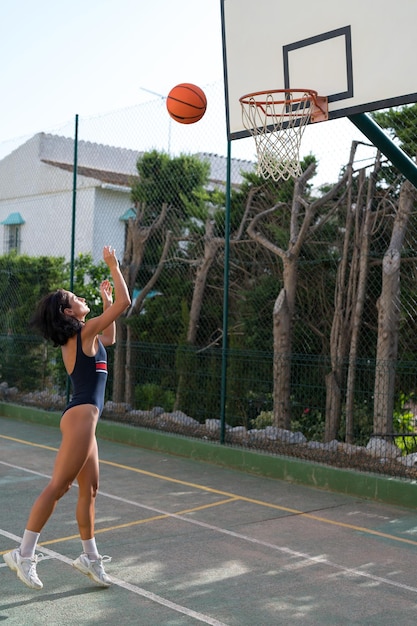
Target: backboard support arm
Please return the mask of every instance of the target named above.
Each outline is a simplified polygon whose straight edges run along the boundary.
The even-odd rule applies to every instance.
[[[417,189],[417,166],[402,149],[397,146],[383,131],[379,125],[367,114],[363,113],[348,116],[348,119],[376,146],[391,162]]]

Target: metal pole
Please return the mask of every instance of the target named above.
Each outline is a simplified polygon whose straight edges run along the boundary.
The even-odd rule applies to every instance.
[[[231,194],[231,141],[228,139],[227,155],[226,194],[225,237],[224,272],[224,283],[223,296],[224,300],[223,311],[223,330],[222,353],[221,382],[221,407],[220,414],[221,420],[220,439],[220,443],[224,445],[225,439],[225,429],[226,423],[225,419],[227,390],[227,363],[228,341],[228,309],[229,287],[229,264],[230,242],[230,216]]]
[[[353,124],[381,151],[402,174],[417,188],[417,166],[382,130],[380,126],[369,116],[364,113],[347,116]]]
[[[76,204],[77,182],[78,145],[78,113],[75,117],[74,153],[73,166],[73,179],[72,202],[72,212],[71,235],[70,271],[70,291],[73,291],[74,287],[74,273],[75,251],[75,236],[76,214]],[[67,403],[69,402],[70,392],[70,381],[67,375],[66,388],[66,397]]]
[[[76,205],[77,183],[77,173],[78,151],[78,114],[76,114],[75,119],[75,127],[74,150],[73,177],[72,206],[72,218],[71,241],[70,271],[70,291],[74,290],[73,289],[74,283],[74,270],[75,248],[75,236],[76,214]]]

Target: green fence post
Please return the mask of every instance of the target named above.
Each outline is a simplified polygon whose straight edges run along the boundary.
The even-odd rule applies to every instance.
[[[74,151],[73,174],[72,206],[71,236],[70,272],[70,291],[73,291],[74,285],[74,271],[75,249],[75,235],[76,213],[77,176],[78,150],[78,113],[75,117]],[[68,404],[70,393],[70,384],[69,377],[67,377],[66,388],[66,398]]]
[[[220,443],[224,445],[225,439],[225,423],[227,384],[227,363],[228,341],[228,307],[229,285],[229,263],[230,241],[230,214],[231,192],[231,142],[229,139],[227,150],[226,192],[225,237],[224,271],[223,308],[223,325],[222,356],[221,379],[221,409],[220,414],[221,418]]]

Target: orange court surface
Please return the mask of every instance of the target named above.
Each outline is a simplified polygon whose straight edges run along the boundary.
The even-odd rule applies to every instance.
[[[76,485],[63,497],[40,537],[39,551],[45,555],[36,568],[45,588],[39,591],[27,589],[0,559],[0,620],[9,626],[92,624],[102,625],[185,626],[208,624],[216,626],[331,625],[414,625],[417,613],[417,511],[257,476],[193,460],[99,439],[101,481],[97,504],[96,536],[100,554],[113,557],[105,567],[115,584],[104,590],[72,568],[70,563],[82,552],[75,521]],[[0,556],[15,547],[21,536],[31,504],[50,477],[60,438],[59,428],[0,418]]]

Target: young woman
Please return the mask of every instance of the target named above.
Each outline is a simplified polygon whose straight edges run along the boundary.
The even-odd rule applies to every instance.
[[[30,513],[20,546],[3,556],[6,563],[29,588],[41,589],[43,585],[36,572],[37,557],[35,551],[40,532],[50,517],[59,499],[70,489],[72,482],[76,479],[79,487],[76,516],[84,553],[73,562],[73,566],[102,586],[107,587],[112,583],[103,566],[103,558],[98,553],[94,536],[95,504],[99,475],[98,449],[95,434],[97,422],[103,409],[107,370],[106,347],[115,343],[115,321],[130,304],[130,297],[114,251],[109,245],[103,249],[103,259],[108,266],[113,280],[115,297],[113,302],[112,287],[108,279],[102,282],[100,289],[104,309],[100,316],[84,321],[90,310],[84,299],[62,289],[48,295],[40,302],[32,320],[32,325],[56,346],[60,346],[65,367],[72,381],[73,395],[61,418],[60,426],[62,439],[55,463],[51,480],[34,503]]]

